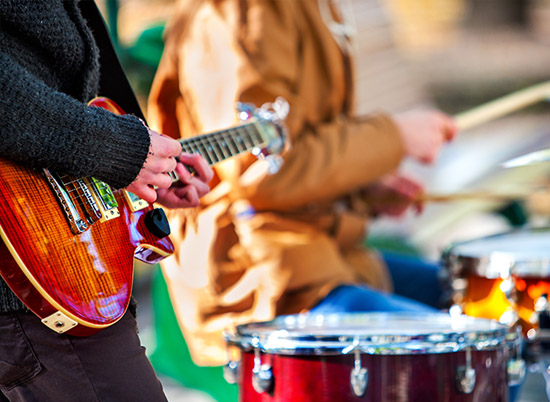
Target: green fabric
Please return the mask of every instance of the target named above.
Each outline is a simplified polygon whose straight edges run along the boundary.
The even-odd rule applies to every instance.
[[[156,341],[156,345],[150,359],[157,373],[167,376],[179,382],[188,388],[200,390],[206,392],[219,402],[234,402],[238,400],[238,386],[227,383],[223,377],[223,370],[222,366],[214,367],[203,367],[195,365],[192,361],[185,341],[178,324],[169,296],[166,283],[159,268],[154,276],[152,289],[153,305],[153,316]]]
[[[164,24],[157,24],[144,29],[138,37],[135,43],[130,47],[127,50],[132,59],[136,62],[153,68],[156,70],[161,59],[164,46],[163,38],[162,38],[164,30]]]
[[[154,77],[156,70],[161,59],[164,46],[163,38],[164,22],[158,23],[145,28],[138,36],[135,42],[131,45],[127,45],[120,43],[118,32],[118,26],[119,0],[106,0],[106,13],[105,18],[109,27],[110,35],[118,56],[128,78],[136,94],[146,99],[149,93]]]
[[[161,58],[164,46],[162,35],[164,28],[163,24],[147,27],[147,29],[143,30],[133,45],[124,47],[119,45],[118,53],[126,73],[136,92],[143,97],[147,97],[151,88],[157,68]]]
[[[404,238],[399,236],[385,235],[371,235],[365,242],[365,246],[375,249],[381,252],[390,252],[402,255],[418,257],[423,255],[422,250],[410,243]]]

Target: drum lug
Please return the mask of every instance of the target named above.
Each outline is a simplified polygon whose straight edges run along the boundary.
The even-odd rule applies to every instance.
[[[360,398],[364,396],[366,390],[368,385],[368,369],[361,367],[361,359],[360,352],[357,348],[355,351],[354,369],[351,372],[350,381],[351,387],[353,392],[355,396]]]
[[[519,320],[519,316],[517,312],[512,307],[508,307],[505,311],[499,318],[499,322],[510,327],[513,327]]]
[[[500,285],[500,289],[504,294],[509,301],[516,304],[518,295],[515,280],[512,278],[507,278],[502,281]]]
[[[521,333],[521,329],[518,327],[516,330],[517,339],[511,344],[510,352],[513,356],[508,360],[507,365],[507,382],[509,386],[518,385],[522,383],[525,377],[526,373],[526,365],[525,360],[521,358],[522,354],[522,344],[519,335]]]
[[[499,322],[506,325],[512,327],[519,322],[519,316],[516,305],[518,300],[518,294],[516,286],[516,282],[514,278],[504,278],[500,285],[500,289],[511,304],[506,310],[499,318]]]
[[[543,293],[540,297],[535,300],[534,305],[534,310],[532,322],[534,324],[538,324],[540,329],[548,329],[550,326],[550,304],[548,300],[548,295]]]
[[[476,381],[476,374],[475,369],[472,368],[471,363],[471,350],[467,348],[466,353],[466,365],[458,367],[456,374],[456,385],[457,389],[460,393],[469,394],[473,391]]]
[[[227,383],[232,384],[236,384],[238,381],[240,366],[239,362],[233,361],[230,360],[223,368],[223,376]]]
[[[457,390],[462,393],[467,394],[471,393],[475,386],[476,378],[475,369],[468,367],[462,366],[457,369],[456,382]]]
[[[460,305],[464,302],[464,298],[466,293],[468,289],[468,281],[463,278],[454,278],[451,282],[451,300],[454,305]]]
[[[550,305],[548,301],[548,297],[546,294],[542,294],[540,297],[535,300],[534,304],[534,308],[537,313],[548,313],[550,310]]]
[[[255,391],[259,393],[267,392],[271,391],[273,387],[274,379],[271,366],[267,364],[263,364],[258,367],[253,368],[253,376],[252,380]]]
[[[523,382],[526,372],[526,365],[524,359],[513,359],[507,362],[507,382],[509,386],[519,385]]]
[[[260,350],[259,347],[260,343],[258,338],[254,338],[252,342],[254,349],[254,366],[252,372],[252,381],[254,390],[258,393],[271,392],[273,388],[274,382],[274,378],[272,370],[271,365],[267,364],[261,364]]]

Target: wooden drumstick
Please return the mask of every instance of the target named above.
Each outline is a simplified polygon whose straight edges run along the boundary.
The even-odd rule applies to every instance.
[[[400,204],[407,202],[425,203],[430,202],[445,202],[460,201],[475,200],[498,201],[510,201],[526,199],[530,197],[533,193],[503,193],[487,191],[474,191],[472,192],[442,193],[427,193],[421,194],[409,201],[406,201],[398,197],[392,197],[387,195],[381,196],[371,195],[367,195],[363,198],[367,203],[371,203]]]
[[[467,130],[489,121],[503,116],[517,110],[543,100],[550,100],[550,80],[512,93],[501,98],[491,101],[465,112],[460,113],[454,116],[458,129],[461,131]]]
[[[458,129],[462,131],[470,129],[476,126],[505,115],[535,103],[539,101],[546,100],[550,101],[550,80],[512,93],[469,110],[458,114],[454,116]],[[422,202],[442,202],[472,199],[482,199],[494,201],[501,201],[523,199],[529,198],[530,194],[526,193],[498,193],[492,192],[481,191],[477,192],[468,192],[444,194],[423,194],[417,197],[415,201]],[[372,199],[372,197],[366,197],[365,200]],[[384,202],[392,202],[389,199]]]
[[[458,114],[454,116],[458,129],[462,131],[470,129],[476,126],[500,117],[540,101],[545,100],[550,101],[550,80],[512,93],[495,100],[486,103],[464,112]],[[495,201],[524,199],[529,197],[530,194],[524,193],[499,193],[482,191],[480,192],[468,192],[444,194],[423,194],[417,198],[417,201],[424,202],[443,202],[459,200],[476,199],[483,199]]]
[[[420,202],[445,202],[467,200],[479,200],[502,201],[510,201],[528,198],[530,194],[524,193],[500,193],[484,191],[480,191],[476,192],[464,192],[444,194],[440,194],[428,193],[420,195],[414,200]]]

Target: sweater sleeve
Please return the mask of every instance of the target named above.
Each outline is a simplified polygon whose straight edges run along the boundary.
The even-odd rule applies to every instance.
[[[7,54],[0,52],[0,125],[1,129],[0,144],[0,156],[36,168],[48,168],[60,173],[72,174],[78,177],[91,176],[104,181],[116,188],[123,188],[130,184],[138,174],[147,156],[150,141],[147,129],[138,118],[129,115],[119,116],[102,109],[89,106],[63,93],[54,90],[23,68]]]

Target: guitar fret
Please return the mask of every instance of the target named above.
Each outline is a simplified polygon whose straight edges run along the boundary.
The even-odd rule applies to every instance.
[[[216,163],[220,161],[220,160],[214,146],[213,145],[210,140],[210,136],[205,136],[203,139],[203,143],[205,148],[210,155],[211,155],[212,163]]]
[[[229,131],[224,132],[224,142],[227,146],[231,154],[232,155],[236,155],[240,153],[239,149],[238,149],[234,140],[231,135],[231,131],[231,130],[227,130]],[[233,130],[232,131],[236,131],[237,130]]]
[[[247,150],[249,150],[253,148],[254,147],[254,143],[247,130],[245,126],[242,126],[240,132],[241,130],[241,137],[242,137]]]
[[[207,162],[209,161],[210,157],[206,151],[207,150],[201,149],[201,145],[197,140],[196,138],[191,138],[188,142],[188,147],[190,151],[190,153],[197,154],[201,155]]]
[[[257,126],[258,125],[252,124],[246,128],[252,132],[252,136],[255,138],[255,142],[256,146],[260,147],[265,144],[264,143],[263,139]]]
[[[216,157],[216,162],[218,162],[225,159],[222,153],[221,156],[219,151],[221,151],[219,147],[215,138],[214,139],[215,134],[211,134],[204,137],[207,142],[208,148],[213,152],[215,157]]]
[[[244,141],[241,133],[239,129],[237,128],[235,130],[237,133],[239,135],[235,138],[233,140],[234,143],[236,148],[238,149],[239,153],[243,152],[247,150],[246,144],[244,144]]]
[[[220,139],[217,142],[218,147],[224,159],[226,159],[232,156],[233,156],[233,154],[229,148],[225,137],[226,131],[222,131],[219,135]]]
[[[212,158],[212,156],[204,146],[204,144],[200,143],[202,144],[196,144],[197,148],[202,150],[200,153],[207,162],[210,166],[211,165],[215,162],[214,161]]]
[[[224,143],[227,144],[227,149],[230,153],[230,156],[234,156],[239,154],[249,149],[242,137],[239,126],[222,131],[221,133]]]
[[[196,153],[192,148],[188,142],[188,141],[183,140],[185,141],[180,141],[180,143],[182,146],[182,151],[186,153]]]
[[[256,147],[262,147],[265,142],[260,128],[255,121],[252,121],[238,126],[182,140],[180,142],[183,151],[190,153],[198,153],[211,165],[247,151],[249,151]]]

